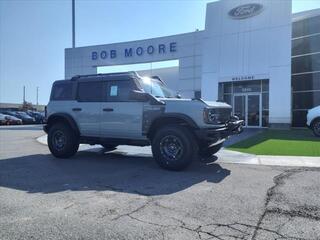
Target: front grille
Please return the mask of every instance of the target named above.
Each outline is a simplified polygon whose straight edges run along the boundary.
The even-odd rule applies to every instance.
[[[216,108],[215,111],[216,114],[218,114],[218,120],[220,123],[224,123],[230,120],[231,114],[231,110],[232,112],[231,108]]]

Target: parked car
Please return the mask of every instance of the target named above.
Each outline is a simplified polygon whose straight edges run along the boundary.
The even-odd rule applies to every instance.
[[[9,115],[5,115],[7,120],[7,124],[10,125],[20,125],[22,124],[22,120],[16,117]]]
[[[6,115],[0,113],[0,125],[7,125],[8,119],[7,121]]]
[[[35,118],[35,122],[38,124],[42,124],[45,123],[45,119],[44,115],[39,112],[33,111],[27,111],[27,114],[34,118]]]
[[[22,120],[23,124],[35,124],[36,122],[35,118],[27,114],[26,112],[19,111],[17,112],[16,113],[18,118],[20,118]]]
[[[161,167],[171,170],[180,170],[186,167],[197,157],[206,158],[210,157],[221,149],[225,140],[231,135],[241,133],[243,121],[231,115],[232,107],[226,103],[205,101],[199,98],[191,99],[183,99],[167,87],[159,77],[145,78],[134,72],[125,73],[103,74],[74,77],[70,80],[56,81],[53,85],[50,100],[47,106],[47,123],[44,127],[45,132],[48,133],[48,148],[54,156],[60,158],[67,158],[72,156],[78,151],[79,143],[100,144],[107,150],[114,150],[118,145],[125,144],[139,146],[151,145],[154,158]]]
[[[27,114],[27,113],[20,111],[2,111],[3,114],[5,114],[13,116],[17,118],[21,119],[23,124],[33,124],[35,123],[35,119]]]
[[[320,137],[320,106],[316,106],[318,107],[313,108],[308,111],[307,118],[307,125],[313,132],[315,136]]]
[[[16,115],[14,111],[8,110],[1,110],[0,113],[4,115],[12,116],[16,117]]]

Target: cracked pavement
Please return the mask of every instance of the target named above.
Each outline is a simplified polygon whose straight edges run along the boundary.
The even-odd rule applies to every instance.
[[[320,239],[320,168],[296,168],[230,164],[202,163],[196,162],[184,172],[171,172],[160,169],[150,157],[104,153],[102,149],[95,151],[81,151],[73,159],[61,160],[53,158],[46,147],[36,142],[35,138],[43,134],[39,127],[24,126],[0,128],[0,239],[176,239]]]

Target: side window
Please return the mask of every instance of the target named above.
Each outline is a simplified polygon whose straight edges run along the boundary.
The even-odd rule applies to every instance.
[[[127,80],[123,81],[119,80],[121,81],[109,81],[107,84],[106,90],[107,90],[106,94],[107,98],[107,101],[113,102],[117,102],[132,101],[129,97],[130,96],[130,92],[133,88],[134,90],[134,85],[131,81]]]
[[[71,82],[60,82],[62,83],[57,83],[53,85],[50,99],[55,101],[60,100],[73,100],[73,83]]]
[[[78,84],[78,88],[77,97],[78,101],[83,102],[98,102],[102,101],[102,82],[94,81],[90,82],[79,82]]]

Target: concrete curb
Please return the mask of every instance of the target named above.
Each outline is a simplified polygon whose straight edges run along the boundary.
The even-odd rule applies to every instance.
[[[281,166],[304,167],[320,167],[320,157],[314,157],[292,156],[272,156],[260,155],[248,154],[229,150],[223,149],[216,154],[218,158],[217,163],[245,164],[261,165],[274,166]],[[119,146],[116,150],[112,152],[116,153],[120,153],[124,155],[150,157],[152,157],[152,155],[150,147],[121,146]],[[97,148],[97,146],[92,146],[85,144],[81,144],[79,150],[94,151],[101,151],[101,148]],[[43,135],[45,136],[38,137],[37,141],[43,145],[47,145],[47,135]]]
[[[320,157],[316,157],[294,156],[278,156],[260,155],[248,154],[224,149],[217,153],[217,157],[222,160],[220,162],[228,163],[249,164],[261,165],[280,166],[306,167],[320,167]]]

